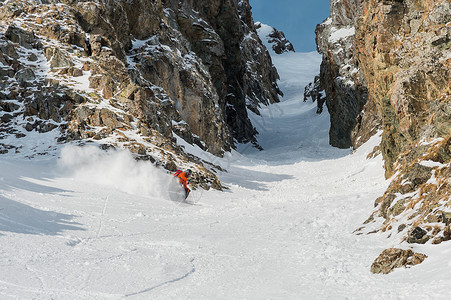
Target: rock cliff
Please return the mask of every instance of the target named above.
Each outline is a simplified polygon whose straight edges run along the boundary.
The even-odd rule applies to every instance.
[[[384,157],[387,178],[391,177],[392,182],[385,195],[376,201],[377,208],[371,219],[379,217],[384,218],[382,230],[389,230],[396,234],[401,233],[405,238],[411,236],[413,231],[419,226],[426,230],[433,243],[439,243],[443,240],[447,240],[448,225],[447,216],[451,202],[451,77],[451,2],[445,1],[370,1],[364,3],[362,16],[359,21],[359,28],[356,38],[356,45],[361,67],[367,81],[367,87],[370,95],[368,101],[382,120],[382,137],[381,150]],[[406,238],[408,243],[417,240]]]
[[[318,48],[323,55],[319,85],[326,93],[326,101],[331,117],[331,144],[340,147],[357,147],[378,131],[383,135],[380,150],[385,162],[386,177],[391,179],[391,184],[383,196],[376,200],[374,213],[366,222],[364,233],[374,230],[386,232],[388,237],[409,243],[439,243],[451,238],[450,218],[451,196],[451,54],[451,3],[446,0],[365,0],[332,0],[331,5],[331,16],[316,28]]]
[[[331,145],[342,148],[347,148],[365,141],[362,137],[368,138],[373,134],[379,119],[376,117],[369,126],[363,128],[372,128],[371,132],[364,134],[352,134],[357,126],[358,118],[361,114],[368,97],[365,79],[359,65],[355,47],[355,35],[357,22],[362,10],[362,0],[345,1],[341,0],[333,0],[331,4],[331,15],[322,23],[316,27],[316,39],[318,51],[324,55],[320,71],[319,90],[324,90],[326,96],[325,101],[331,117],[330,140]],[[318,101],[320,112],[324,101]]]
[[[21,141],[26,140],[30,132],[57,132],[58,143],[77,140],[131,149],[141,159],[149,159],[169,169],[190,166],[197,171],[200,185],[220,188],[216,176],[205,168],[201,160],[185,152],[176,139],[182,139],[189,143],[218,156],[234,147],[235,142],[257,144],[256,132],[247,115],[247,108],[258,113],[259,106],[277,102],[280,93],[276,82],[278,75],[255,30],[248,1],[229,0],[225,1],[98,0],[86,1],[62,0],[0,0],[0,149],[2,153],[21,152]]]

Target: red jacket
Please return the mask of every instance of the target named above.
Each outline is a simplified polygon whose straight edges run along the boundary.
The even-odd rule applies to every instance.
[[[181,184],[186,188],[188,188],[189,179],[186,172],[182,172],[175,176],[179,177],[178,178]]]

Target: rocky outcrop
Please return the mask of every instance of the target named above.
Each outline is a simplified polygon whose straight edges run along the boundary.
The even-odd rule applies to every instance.
[[[260,22],[256,22],[255,25],[257,31],[260,31],[260,36],[263,36],[266,40],[267,44],[271,45],[271,49],[278,55],[289,52],[295,52],[294,46],[292,44],[285,36],[284,32],[280,31],[273,27],[263,24]]]
[[[187,166],[202,173],[204,186],[219,186],[215,175],[205,168],[200,159],[186,153],[177,143],[178,138],[218,156],[234,147],[235,142],[256,142],[256,132],[247,115],[247,108],[257,112],[260,105],[278,102],[277,74],[267,51],[255,51],[264,48],[256,33],[248,1],[146,1],[142,0],[122,1],[105,0],[101,1],[34,1],[10,0],[0,6],[0,73],[1,137],[5,142],[0,145],[2,152],[20,152],[20,140],[11,142],[12,135],[25,139],[28,132],[36,131],[43,132],[60,130],[58,141],[88,141],[128,148],[142,159],[149,159],[169,169]]]
[[[404,250],[395,248],[391,248],[383,251],[379,256],[373,263],[371,267],[371,272],[377,274],[381,273],[383,274],[387,274],[391,272],[396,268],[404,267],[406,268],[422,263],[427,257],[425,254],[416,253],[411,250]]]
[[[241,20],[245,20],[245,36],[240,47],[243,63],[246,67],[244,89],[247,107],[254,113],[259,114],[259,109],[261,105],[268,105],[279,101],[279,96],[283,96],[283,94],[276,84],[279,79],[277,71],[271,60],[271,56],[266,48],[262,46],[262,42],[257,31],[259,27],[254,25],[251,15],[250,6],[244,5],[240,5]],[[270,81],[260,81],[259,79],[262,73],[264,78],[270,78]],[[261,66],[269,66],[262,69]]]
[[[356,148],[370,136],[379,130],[382,136],[380,150],[384,158],[386,177],[392,180],[385,194],[376,200],[374,212],[365,223],[367,232],[382,231],[387,233],[387,237],[409,243],[439,243],[450,240],[449,217],[451,202],[451,105],[451,48],[451,3],[446,0],[435,1],[349,0],[333,0],[331,4],[331,16],[316,28],[318,47],[323,55],[319,87],[326,91],[326,100],[331,117],[331,144],[342,147],[352,146]]]
[[[326,97],[324,89],[322,87],[321,82],[319,74],[318,76],[315,76],[314,81],[305,86],[304,91],[304,102],[306,102],[309,98],[313,102],[317,102],[317,114],[321,114],[323,111],[323,107],[326,100]]]

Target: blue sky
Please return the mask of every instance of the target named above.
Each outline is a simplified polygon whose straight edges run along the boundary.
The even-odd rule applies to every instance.
[[[292,43],[297,52],[308,52],[316,50],[315,37],[315,27],[330,15],[330,0],[250,0],[253,16],[255,22],[259,21],[272,26],[284,32],[286,36]]]

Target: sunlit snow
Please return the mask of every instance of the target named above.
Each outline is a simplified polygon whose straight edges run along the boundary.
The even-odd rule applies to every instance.
[[[380,156],[370,160],[366,158],[381,139],[376,136],[354,153],[330,147],[328,143],[329,118],[326,112],[316,115],[316,103],[303,103],[303,87],[319,73],[320,57],[315,53],[291,53],[272,58],[281,75],[280,86],[285,94],[282,102],[263,108],[261,117],[253,114],[251,119],[259,132],[259,142],[265,150],[260,151],[248,145],[240,145],[237,150],[220,159],[194,147],[186,149],[228,170],[217,175],[228,189],[222,192],[198,190],[189,195],[199,205],[188,205],[170,200],[166,192],[171,176],[147,163],[134,161],[124,152],[102,153],[91,147],[78,148],[69,146],[60,153],[59,159],[43,157],[39,160],[18,160],[8,156],[0,156],[0,299],[333,299],[446,299],[451,292],[449,269],[451,262],[451,250],[446,242],[439,245],[414,245],[414,250],[429,255],[425,262],[410,269],[399,269],[388,275],[374,275],[370,273],[370,265],[383,249],[396,245],[383,234],[357,235],[353,233],[372,212],[374,200],[384,193],[388,183],[384,178],[383,162]]]

